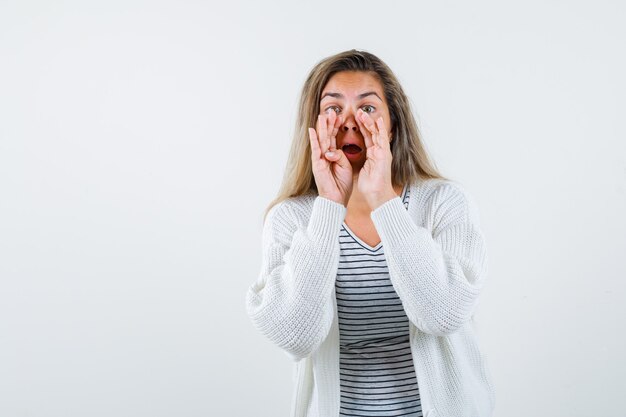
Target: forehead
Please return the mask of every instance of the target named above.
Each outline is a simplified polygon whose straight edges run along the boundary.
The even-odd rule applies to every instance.
[[[366,91],[375,91],[383,98],[383,89],[381,84],[375,76],[370,73],[357,71],[342,71],[332,75],[322,90],[322,95],[327,92],[340,92],[347,96],[359,94]]]

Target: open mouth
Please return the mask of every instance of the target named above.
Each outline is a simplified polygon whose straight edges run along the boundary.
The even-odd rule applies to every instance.
[[[359,146],[352,144],[347,144],[342,147],[343,152],[347,154],[357,154],[361,152],[362,150]]]

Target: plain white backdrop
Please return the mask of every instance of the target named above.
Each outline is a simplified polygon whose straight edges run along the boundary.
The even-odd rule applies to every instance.
[[[478,202],[488,247],[489,277],[476,317],[478,334],[496,382],[496,416],[624,417],[626,298],[626,108],[625,5],[617,1],[336,2],[80,1],[0,1],[0,417],[287,416],[292,394],[292,361],[254,329],[245,312],[245,293],[260,271],[262,212],[278,190],[292,137],[298,96],[307,73],[321,58],[350,48],[362,49],[378,55],[395,71],[410,98],[427,147],[443,174],[463,183]]]

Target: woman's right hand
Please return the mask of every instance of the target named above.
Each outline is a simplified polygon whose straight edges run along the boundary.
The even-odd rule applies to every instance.
[[[326,198],[347,206],[348,201],[352,192],[353,182],[353,174],[351,164],[341,149],[336,149],[336,135],[342,122],[341,116],[337,117],[335,112],[331,111],[329,115],[319,114],[316,129],[308,128],[312,154],[312,169],[319,195]]]

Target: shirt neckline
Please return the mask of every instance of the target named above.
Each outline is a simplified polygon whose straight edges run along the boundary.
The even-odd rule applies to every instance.
[[[372,251],[376,251],[380,249],[382,245],[382,238],[379,243],[372,247],[360,239],[349,227],[344,221],[342,225],[346,231],[355,241],[366,249]],[[407,192],[409,186],[405,184],[405,185],[400,196],[397,196],[400,198],[404,206],[404,202]]]

